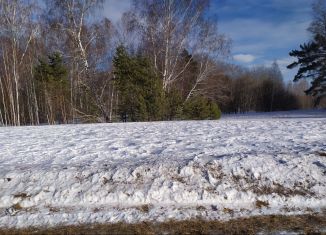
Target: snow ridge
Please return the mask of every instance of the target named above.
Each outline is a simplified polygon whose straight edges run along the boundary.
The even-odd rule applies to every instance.
[[[235,217],[265,214],[273,214],[324,213],[326,206],[326,145],[326,118],[271,118],[265,117],[260,119],[250,118],[243,119],[227,118],[217,121],[202,121],[98,124],[4,128],[0,128],[0,211],[0,227],[53,226],[62,224],[118,222],[122,221],[134,223],[147,220],[162,221],[169,219],[187,219],[199,217],[207,219],[227,219]]]

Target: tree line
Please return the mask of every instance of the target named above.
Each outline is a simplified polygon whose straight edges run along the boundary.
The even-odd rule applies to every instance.
[[[293,83],[290,81],[284,82],[283,77],[277,62],[273,62],[271,66],[258,66],[248,70],[239,69],[241,70],[231,81],[231,87],[232,95],[227,109],[226,107],[227,112],[233,112],[231,113],[254,111],[263,112],[280,111],[300,109],[310,109],[314,107],[312,97],[304,95],[304,91],[308,88],[309,84],[304,80],[297,83]]]
[[[46,1],[0,0],[0,125],[29,125],[88,122],[141,121],[195,119],[218,119],[223,112],[272,111],[311,107],[313,101],[302,94],[308,85],[301,81],[299,85],[285,84],[276,62],[270,67],[258,67],[249,70],[225,62],[230,56],[231,40],[217,30],[217,22],[207,14],[209,7],[209,0],[190,1],[186,0],[134,0],[132,10],[124,13],[118,23],[113,23],[107,18],[101,16],[103,0],[50,0]]]

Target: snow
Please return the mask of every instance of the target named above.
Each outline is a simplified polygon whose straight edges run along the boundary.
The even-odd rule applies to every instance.
[[[326,157],[322,155],[326,152],[326,112],[306,113],[274,113],[267,115],[254,114],[243,116],[228,115],[217,121],[195,121],[69,125],[29,127],[0,127],[0,227],[54,226],[63,224],[154,221],[177,220],[196,218],[227,220],[236,217],[269,214],[286,214],[323,213],[326,208]]]

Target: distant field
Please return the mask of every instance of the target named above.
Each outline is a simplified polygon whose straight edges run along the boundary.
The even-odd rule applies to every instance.
[[[228,115],[217,121],[195,121],[72,125],[30,127],[4,127],[0,129],[0,227],[4,228],[51,227],[56,226],[98,223],[102,224],[121,223],[151,224],[158,222],[174,221],[181,226],[183,222],[209,220],[217,224],[231,219],[267,215],[280,215],[265,218],[277,218],[281,215],[291,215],[293,219],[304,218],[309,222],[310,215],[315,217],[321,226],[325,226],[326,195],[326,113],[319,111],[313,114],[309,112],[304,113],[288,112],[284,113],[254,114],[238,116]],[[293,215],[306,215],[300,218]]]

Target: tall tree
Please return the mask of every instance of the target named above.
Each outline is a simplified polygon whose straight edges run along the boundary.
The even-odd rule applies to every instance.
[[[17,125],[21,125],[22,119],[26,119],[22,105],[24,101],[22,98],[22,92],[24,92],[24,88],[23,84],[30,82],[25,80],[24,72],[29,70],[25,66],[30,64],[27,61],[30,47],[32,42],[36,37],[38,28],[32,17],[37,17],[37,12],[33,1],[13,0],[0,0],[0,16],[1,60],[1,66],[0,85],[2,97],[2,106],[4,111],[0,116],[1,117],[6,120],[6,124]]]
[[[50,124],[54,124],[58,122],[63,123],[68,123],[67,113],[67,109],[69,106],[69,83],[67,78],[68,72],[63,62],[62,57],[58,51],[48,56],[47,60],[39,59],[39,64],[35,68],[35,78],[40,91],[39,97],[42,98],[43,109],[41,109],[43,118],[42,122],[46,122]]]
[[[209,0],[190,1],[186,0],[161,0],[157,1],[149,0],[134,0],[136,14],[140,18],[139,22],[142,33],[142,47],[151,61],[162,80],[164,90],[169,90],[187,69],[191,63],[193,58],[197,57],[199,67],[195,82],[188,98],[190,97],[197,86],[200,83],[212,72],[211,61],[219,55],[223,55],[228,53],[229,45],[228,39],[218,32],[216,22],[208,19],[206,13],[209,6]],[[182,56],[185,49],[189,51],[191,55],[185,63]]]
[[[312,3],[313,16],[313,20],[310,25],[308,29],[308,31],[312,33],[312,35],[321,35],[325,37],[326,37],[326,2],[323,0],[315,0],[313,4]]]
[[[112,114],[112,101],[114,94],[114,90],[112,86],[112,75],[109,71],[109,61],[111,29],[112,27],[111,22],[107,19],[97,22],[97,17],[90,15],[102,6],[103,0],[52,0],[48,2],[49,6],[49,23],[56,29],[58,33],[65,35],[65,51],[70,59],[70,67],[71,73],[70,77],[71,83],[71,104],[73,112],[73,117],[77,116],[86,119],[106,122],[111,120]]]
[[[300,45],[301,50],[293,50],[290,55],[298,58],[298,60],[287,66],[291,69],[295,67],[299,66],[299,69],[293,81],[298,81],[301,79],[307,79],[311,81],[311,87],[304,92],[308,95],[311,95],[316,98],[315,101],[315,106],[319,103],[322,98],[326,96],[326,38],[320,35],[317,35],[312,42],[306,44]]]
[[[289,53],[291,57],[296,57],[298,60],[287,66],[290,70],[291,68],[300,67],[293,81],[298,81],[302,79],[308,79],[311,84],[310,88],[305,91],[306,94],[315,97],[315,105],[318,105],[322,98],[326,96],[326,5],[325,1],[316,1],[313,6],[314,18],[308,30],[313,34],[313,38],[310,42],[300,45],[300,50],[293,50]]]
[[[140,56],[130,56],[123,46],[119,46],[116,51],[116,54],[113,61],[114,66],[115,82],[120,96],[119,103],[119,113],[123,120],[139,121],[160,120],[163,114],[163,92],[160,80],[155,73],[153,68],[147,59]]]

